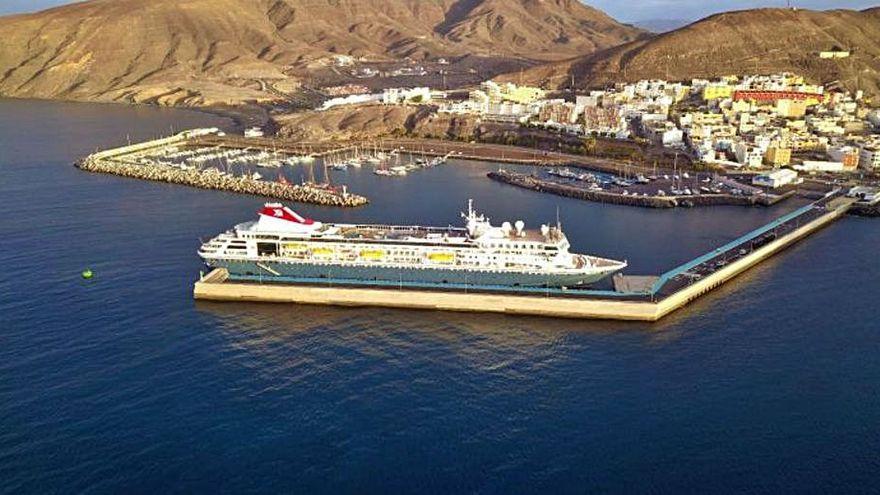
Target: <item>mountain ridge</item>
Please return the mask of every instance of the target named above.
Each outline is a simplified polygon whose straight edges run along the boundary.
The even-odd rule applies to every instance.
[[[530,83],[566,87],[574,77],[575,86],[582,88],[597,87],[613,82],[646,79],[686,80],[699,77],[714,77],[733,74],[779,72],[788,71],[800,73],[818,82],[831,83],[838,82],[850,89],[858,87],[876,95],[880,89],[880,6],[860,11],[841,9],[822,11],[782,9],[759,9],[732,11],[713,15],[678,29],[602,50],[585,56],[542,65],[519,74],[504,76],[510,80],[521,78]],[[817,53],[839,47],[852,50],[852,56],[844,59],[822,60]]]
[[[230,104],[278,98],[266,88],[266,81],[294,84],[302,72],[339,54],[378,60],[396,60],[481,55],[547,62],[607,48],[642,36],[644,31],[616,22],[604,13],[573,0],[102,0],[91,0],[34,13],[0,17],[0,92],[4,96],[190,105]]]

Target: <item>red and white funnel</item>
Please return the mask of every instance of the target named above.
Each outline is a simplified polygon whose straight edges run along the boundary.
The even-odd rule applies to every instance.
[[[295,212],[291,209],[279,203],[267,203],[259,213],[263,217],[267,217],[307,225],[311,225],[315,223],[312,219],[303,217]]]
[[[270,232],[310,232],[319,229],[322,224],[311,219],[302,216],[295,212],[291,209],[279,203],[267,203],[259,212],[259,219],[255,226],[256,230]]]

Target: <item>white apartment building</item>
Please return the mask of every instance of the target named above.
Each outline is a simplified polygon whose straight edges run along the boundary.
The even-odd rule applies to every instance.
[[[748,143],[740,141],[734,146],[734,150],[738,163],[750,168],[760,168],[763,164],[765,150]]]

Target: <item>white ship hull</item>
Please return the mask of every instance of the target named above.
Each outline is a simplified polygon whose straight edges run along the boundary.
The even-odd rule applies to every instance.
[[[302,281],[308,279],[319,281],[378,282],[441,285],[461,285],[495,287],[573,287],[595,283],[618,271],[616,266],[584,273],[557,274],[537,273],[505,272],[489,270],[458,270],[426,267],[412,268],[398,268],[333,264],[314,264],[264,260],[260,261],[218,260],[209,260],[207,265],[212,268],[227,268],[232,279],[291,280]]]
[[[486,218],[469,208],[466,228],[374,225],[322,224],[302,217],[280,204],[269,204],[261,211],[259,221],[242,224],[204,244],[198,253],[210,268],[227,268],[232,278],[249,279],[304,281],[338,280],[369,283],[445,284],[474,286],[541,287],[573,287],[594,283],[624,268],[627,263],[570,252],[567,239],[559,227],[542,226],[540,231],[526,231],[522,222],[493,227]]]

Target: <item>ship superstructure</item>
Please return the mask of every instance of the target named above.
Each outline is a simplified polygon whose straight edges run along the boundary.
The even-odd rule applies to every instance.
[[[260,212],[257,220],[243,223],[203,244],[198,253],[210,268],[227,268],[231,277],[268,279],[327,280],[437,284],[462,284],[484,286],[524,286],[572,287],[596,282],[624,268],[627,263],[569,252],[570,244],[560,226],[542,225],[539,230],[527,230],[521,221],[493,226],[488,218],[476,212],[469,201],[467,212],[462,214],[466,227],[426,227],[422,226],[322,223],[302,216],[282,204],[269,202]]]

